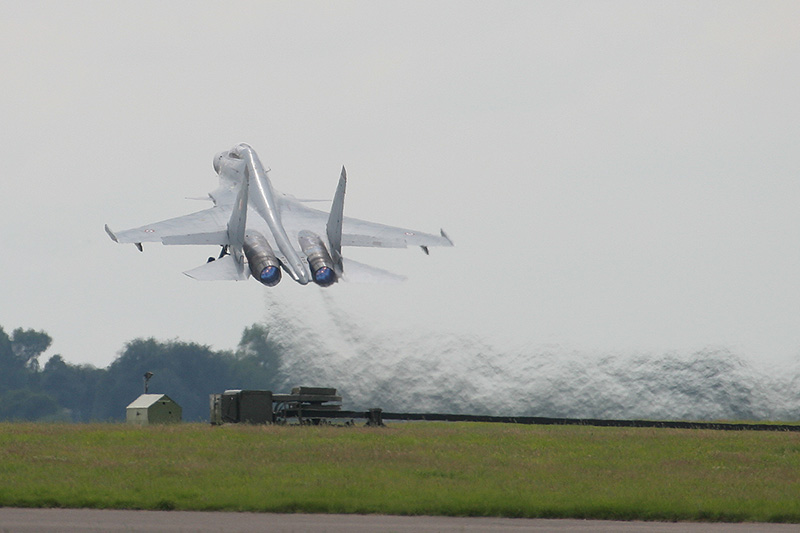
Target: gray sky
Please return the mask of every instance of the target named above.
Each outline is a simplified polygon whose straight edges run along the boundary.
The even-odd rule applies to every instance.
[[[794,361],[800,354],[800,102],[800,3],[790,2],[29,2],[6,5],[0,23],[2,82],[0,145],[4,155],[0,216],[1,326],[44,329],[56,339],[50,353],[61,353],[68,361],[108,365],[126,341],[143,335],[197,341],[221,349],[234,348],[245,325],[273,319],[282,306],[303,306],[310,325],[339,309],[356,322],[397,334],[402,328],[475,335],[493,344],[555,344],[590,350],[691,350],[719,344],[756,360]],[[352,250],[350,257],[410,276],[401,286],[342,285],[326,290],[284,282],[270,290],[252,281],[200,283],[180,273],[204,262],[215,248],[146,246],[144,254],[109,241],[102,224],[119,230],[201,209],[207,205],[190,199],[215,189],[212,155],[241,141],[250,143],[269,167],[275,188],[302,197],[331,198],[342,163],[349,169],[346,215],[433,232],[444,226],[457,245],[425,256],[418,250]]]

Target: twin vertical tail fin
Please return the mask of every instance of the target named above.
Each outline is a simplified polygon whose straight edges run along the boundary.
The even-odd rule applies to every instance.
[[[227,230],[231,253],[237,263],[243,263],[243,248],[245,235],[248,201],[249,185],[251,173],[248,164],[244,171],[244,179],[242,183],[228,223]]]
[[[343,165],[338,184],[332,204],[326,229],[328,241],[330,247],[329,251],[338,275],[341,275],[343,271],[343,263],[341,251],[342,241],[343,208],[346,185],[346,171]]]

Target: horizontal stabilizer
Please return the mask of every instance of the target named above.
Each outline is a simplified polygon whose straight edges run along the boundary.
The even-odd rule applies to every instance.
[[[388,271],[351,260],[347,258],[343,258],[343,273],[342,280],[355,283],[368,283],[391,284],[400,283],[408,279],[404,276],[392,273]]]
[[[220,259],[213,261],[207,263],[191,270],[184,272],[184,274],[194,279],[202,281],[231,280],[246,280],[249,276],[249,272],[246,268],[240,273],[232,256],[228,255]]]

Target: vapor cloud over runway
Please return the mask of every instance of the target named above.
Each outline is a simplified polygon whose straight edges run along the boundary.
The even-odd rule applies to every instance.
[[[408,328],[389,329],[348,315],[331,296],[321,292],[320,302],[328,319],[311,322],[299,319],[307,312],[287,301],[275,303],[268,322],[271,339],[287,350],[281,367],[289,385],[321,385],[338,387],[348,408],[380,407],[391,411],[596,418],[627,418],[699,420],[796,420],[800,414],[800,378],[797,366],[761,367],[746,355],[722,346],[712,346],[690,351],[627,351],[607,352],[548,345],[499,346],[477,336]]]

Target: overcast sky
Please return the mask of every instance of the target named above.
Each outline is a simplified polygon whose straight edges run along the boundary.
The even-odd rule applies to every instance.
[[[800,2],[145,2],[130,2],[16,2],[5,6],[0,21],[0,147],[4,156],[0,184],[0,327],[45,329],[55,340],[51,351],[73,362],[107,366],[127,341],[143,336],[194,341],[222,349],[234,349],[245,325],[274,321],[282,306],[305,307],[307,324],[330,324],[325,315],[340,309],[360,327],[386,328],[388,336],[408,329],[476,335],[490,343],[526,345],[556,344],[589,351],[626,350],[687,351],[722,345],[752,359],[795,361],[800,354]],[[145,245],[145,253],[111,242],[102,224],[121,230],[208,207],[193,199],[217,187],[211,157],[239,142],[251,143],[269,168],[275,188],[301,197],[332,198],[341,165],[348,167],[347,215],[432,232],[444,227],[457,245],[425,256],[418,250],[345,250],[351,257],[410,277],[400,286],[343,285],[325,289],[285,281],[271,290],[253,282],[197,282],[181,274],[218,251],[212,248]]]

